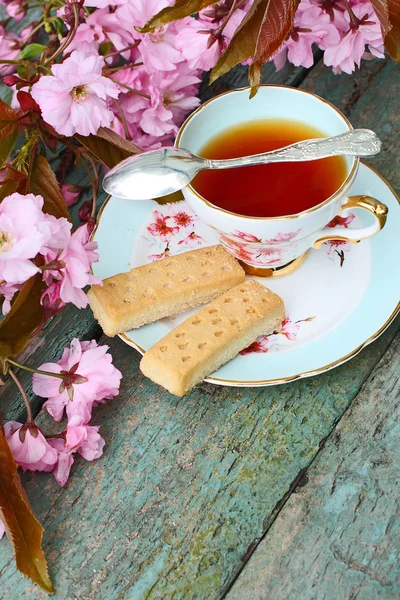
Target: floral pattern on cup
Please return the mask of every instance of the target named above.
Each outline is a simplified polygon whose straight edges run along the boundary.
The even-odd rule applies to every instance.
[[[324,243],[325,249],[326,247],[327,255],[332,256],[334,259],[336,254],[339,258],[339,262],[341,268],[343,266],[345,259],[345,253],[350,252],[352,244],[350,242],[343,240],[330,240]],[[327,226],[329,228],[334,228],[339,226],[347,228],[354,219],[356,214],[350,212],[346,217],[338,216],[334,217],[331,221]]]
[[[313,316],[305,319],[294,321],[287,316],[278,328],[269,334],[258,337],[256,341],[240,352],[241,355],[245,355],[255,353],[266,353],[272,349],[272,345],[274,350],[278,350],[282,348],[282,339],[293,341],[297,341],[297,336],[301,328],[300,324],[312,321],[317,317]]]
[[[278,233],[275,238],[271,239],[264,239],[258,238],[252,234],[236,230],[231,233],[229,237],[238,238],[249,243],[258,243],[262,244],[271,245],[290,241],[297,237],[301,230],[300,228],[293,232],[283,233]]]
[[[135,258],[135,264],[142,264],[157,261],[190,250],[218,243],[217,235],[207,226],[200,221],[186,202],[182,202],[160,205],[152,211],[149,216],[143,224],[133,251]]]

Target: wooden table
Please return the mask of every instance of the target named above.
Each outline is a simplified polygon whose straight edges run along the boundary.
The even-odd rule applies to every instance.
[[[399,484],[400,448],[399,319],[377,341],[348,363],[324,375],[278,387],[255,389],[225,388],[202,384],[181,400],[170,395],[140,375],[138,353],[118,339],[106,339],[88,311],[79,311],[70,306],[52,320],[25,358],[31,366],[58,359],[61,350],[74,336],[110,344],[115,364],[124,374],[120,396],[94,412],[107,443],[103,458],[89,463],[77,457],[67,488],[60,488],[51,475],[34,473],[22,476],[34,510],[45,528],[44,546],[58,599],[135,600],[147,599],[308,600],[367,600],[400,598],[400,519]],[[327,98],[345,113],[356,127],[372,127],[384,141],[384,150],[372,163],[398,191],[400,187],[399,116],[400,94],[399,67],[389,61],[374,60],[353,76],[335,76],[319,61],[311,71],[286,67],[278,74],[270,64],[264,71],[264,82],[298,86]],[[10,544],[0,541],[0,597],[8,600],[44,598],[46,594],[15,570]],[[210,88],[203,86],[202,99],[247,83],[245,69],[240,68]],[[12,385],[2,390],[1,406],[6,419],[18,419],[24,411]],[[30,395],[37,412],[40,403]],[[31,380],[20,372],[22,381]]]

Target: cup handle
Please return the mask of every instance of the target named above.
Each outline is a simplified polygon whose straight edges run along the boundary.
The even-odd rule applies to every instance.
[[[349,229],[345,227],[338,227],[332,228],[326,227],[319,232],[320,237],[315,241],[313,247],[319,249],[326,241],[333,240],[339,240],[353,243],[357,243],[364,239],[374,236],[383,228],[386,222],[388,210],[387,206],[374,198],[366,195],[357,195],[349,198],[347,202],[342,207],[339,214],[346,210],[359,208],[369,211],[375,218],[375,223],[365,227],[353,229]]]

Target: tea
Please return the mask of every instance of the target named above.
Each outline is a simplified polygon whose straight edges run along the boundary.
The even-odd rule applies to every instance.
[[[346,165],[343,157],[334,157],[320,160],[294,163],[279,163],[222,170],[209,170],[200,172],[192,182],[193,187],[206,199],[214,205],[241,215],[260,217],[271,217],[295,214],[316,206],[330,197],[341,185],[346,177]],[[252,121],[227,129],[213,138],[197,153],[201,156],[212,159],[223,159],[246,156],[276,149],[305,139],[326,137],[326,135],[312,127],[295,121],[269,119]]]

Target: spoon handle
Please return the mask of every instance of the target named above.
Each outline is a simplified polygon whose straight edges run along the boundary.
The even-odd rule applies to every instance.
[[[358,156],[372,156],[378,154],[381,148],[381,143],[379,139],[373,131],[366,129],[356,129],[330,138],[312,139],[303,141],[272,151],[255,155],[223,160],[207,160],[207,167],[213,169],[220,169],[271,163],[274,162],[297,162],[315,160],[339,155]]]

